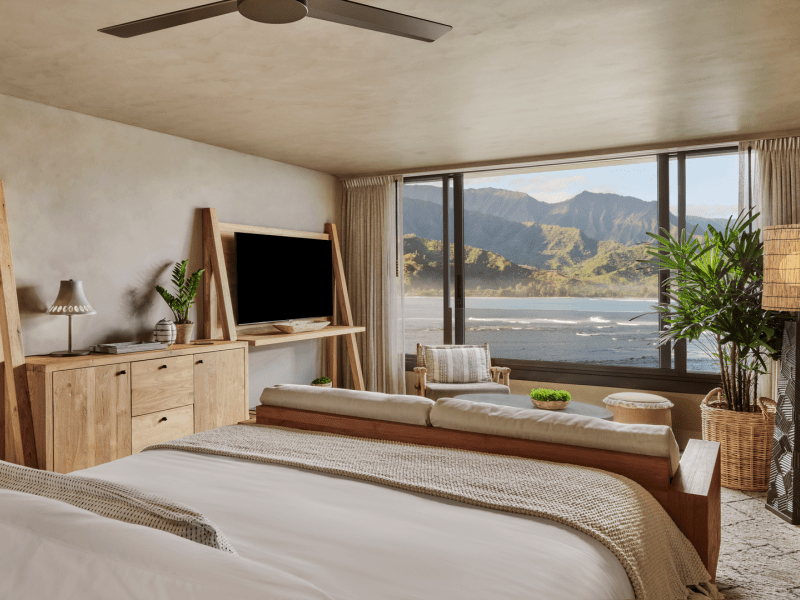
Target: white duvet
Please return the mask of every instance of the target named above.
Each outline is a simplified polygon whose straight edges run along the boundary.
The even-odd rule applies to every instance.
[[[493,511],[360,481],[292,468],[223,457],[160,450],[150,451],[86,470],[85,474],[128,485],[187,504],[206,515],[223,531],[239,554],[238,558],[161,532],[107,520],[72,507],[37,498],[7,502],[8,492],[0,496],[0,527],[3,535],[1,563],[22,574],[15,578],[16,594],[11,596],[0,582],[3,598],[225,598],[267,598],[301,600],[329,596],[336,600],[479,600],[507,599],[544,600],[627,600],[634,594],[622,566],[608,549],[587,535],[548,520]],[[81,532],[84,539],[77,555],[52,538]],[[126,594],[105,593],[107,583],[96,584],[96,574],[108,572],[115,589],[129,590]],[[49,504],[43,522],[32,531],[17,527],[16,519],[40,524],[42,504]],[[44,535],[52,548],[44,555],[36,549],[36,537]],[[44,586],[61,593],[39,595],[33,586]],[[65,589],[54,584],[68,576],[75,584]],[[21,554],[10,549],[18,543],[27,549]],[[228,590],[222,595],[210,593],[210,588]],[[85,579],[86,590],[79,593],[80,579]],[[37,565],[35,578],[30,571],[30,564]]]

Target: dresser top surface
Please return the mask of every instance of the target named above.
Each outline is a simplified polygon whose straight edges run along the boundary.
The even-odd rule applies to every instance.
[[[163,350],[156,350],[123,354],[111,354],[93,353],[84,356],[70,357],[57,357],[46,355],[26,357],[26,367],[28,371],[55,371],[141,361],[176,356],[198,354],[238,348],[247,349],[248,343],[244,341],[235,341],[213,340],[211,344],[199,344],[173,345]]]

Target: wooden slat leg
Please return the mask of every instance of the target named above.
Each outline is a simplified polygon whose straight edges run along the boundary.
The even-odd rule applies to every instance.
[[[0,182],[0,333],[2,337],[2,349],[4,364],[4,382],[5,400],[8,409],[6,413],[11,420],[13,444],[18,458],[22,459],[23,465],[38,469],[38,460],[25,359],[22,341],[21,325],[11,251],[9,230],[2,182]]]
[[[348,355],[355,390],[365,391],[365,386],[357,344],[356,338],[356,334],[348,334],[346,337],[346,342],[348,351]]]

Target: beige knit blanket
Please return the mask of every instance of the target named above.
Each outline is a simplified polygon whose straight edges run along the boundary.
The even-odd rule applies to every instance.
[[[638,484],[622,476],[594,469],[521,458],[289,429],[279,427],[234,425],[189,436],[172,442],[150,446],[147,450],[168,449],[226,456],[297,467],[350,477],[487,508],[545,518],[565,524],[598,540],[611,550],[625,568],[637,598],[641,600],[682,600],[690,598],[721,598],[694,548],[655,499]]]

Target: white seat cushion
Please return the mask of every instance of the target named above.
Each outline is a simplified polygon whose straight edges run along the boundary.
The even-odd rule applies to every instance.
[[[260,398],[261,404],[275,406],[403,423],[419,425],[429,425],[429,412],[433,406],[433,401],[419,396],[395,395],[335,388],[329,388],[300,385],[279,384],[264,389]]]
[[[629,408],[652,409],[662,409],[671,408],[675,405],[666,398],[657,395],[638,392],[618,392],[609,395],[604,400],[605,404],[611,406],[619,406]]]
[[[580,415],[555,413],[548,411],[501,406],[458,399],[443,398],[437,401],[430,413],[430,422],[435,427],[553,443],[669,458],[672,475],[677,470],[680,459],[679,448],[670,427],[659,425],[644,425],[622,424]]]

